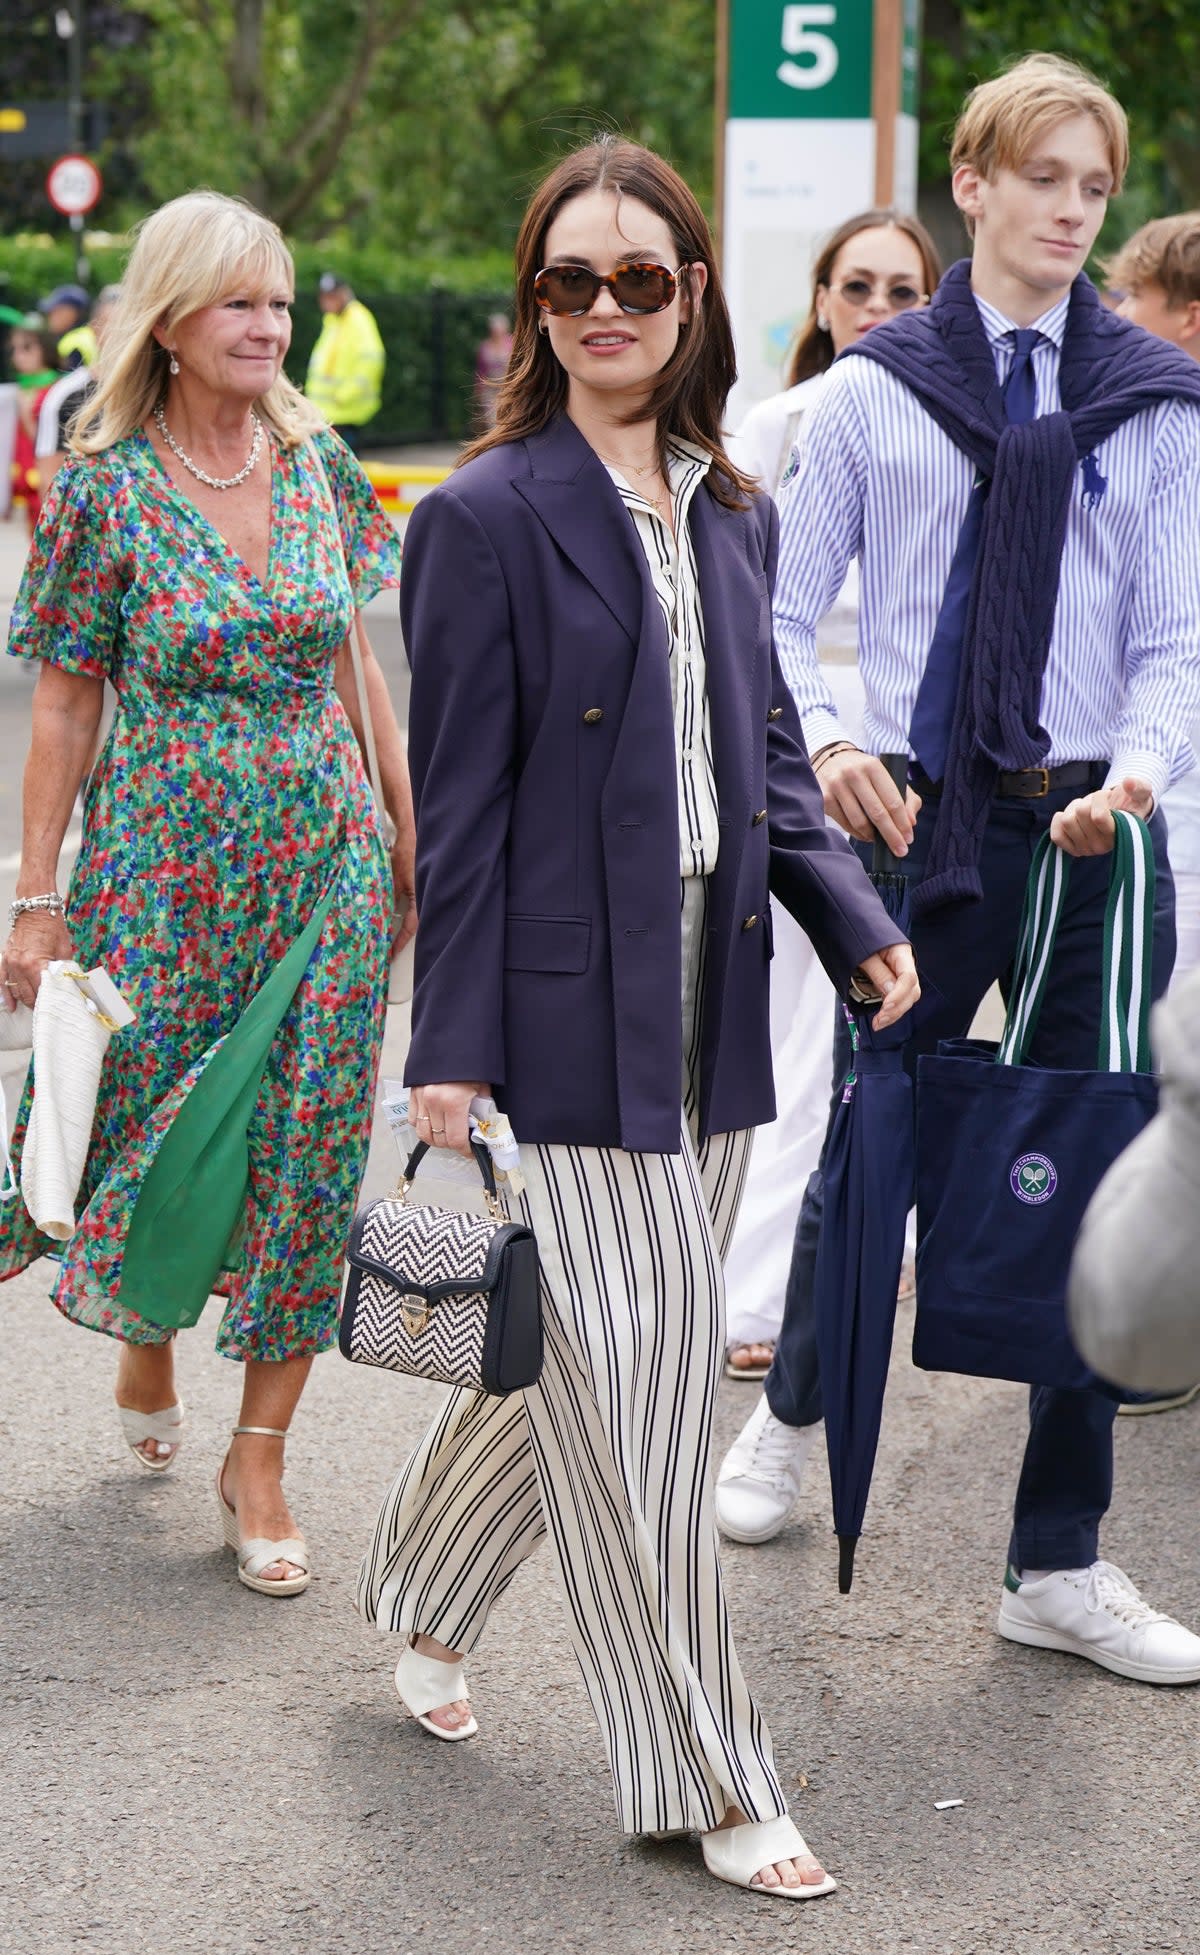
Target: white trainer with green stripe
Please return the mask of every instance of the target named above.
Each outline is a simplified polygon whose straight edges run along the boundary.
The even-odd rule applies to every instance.
[[[1200,1638],[1170,1617],[1150,1607],[1127,1576],[1113,1564],[1100,1559],[1087,1568],[1053,1572],[1025,1581],[1010,1568],[1006,1575],[997,1624],[999,1635],[1013,1642],[1080,1656],[1118,1675],[1159,1686],[1200,1683]]]

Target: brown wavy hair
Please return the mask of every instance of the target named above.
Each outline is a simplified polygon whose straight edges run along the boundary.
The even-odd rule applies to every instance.
[[[532,283],[543,264],[547,233],[560,210],[576,197],[598,190],[636,199],[659,215],[668,226],[680,265],[704,264],[708,279],[701,298],[694,293],[689,323],[657,379],[646,408],[629,419],[655,418],[662,463],[670,433],[708,449],[713,457],[708,486],[717,500],[731,508],[745,507],[759,486],[735,467],[723,450],[722,423],[726,401],[736,378],[733,332],[716,264],[710,231],[696,198],[677,172],[657,153],[607,132],[562,158],[538,187],[525,212],[515,248],[516,291],[512,356],[497,398],[495,425],[463,451],[462,464],[496,446],[525,439],[543,430],[567,405],[568,379],[545,334],[540,333]]]
[[[810,309],[796,336],[784,384],[789,388],[830,368],[834,358],[832,336],[817,326],[817,290],[829,287],[835,263],[845,245],[860,233],[873,228],[893,227],[904,233],[916,247],[922,262],[925,293],[931,298],[942,276],[941,258],[931,235],[916,216],[892,208],[874,208],[845,219],[825,241],[814,263]]]

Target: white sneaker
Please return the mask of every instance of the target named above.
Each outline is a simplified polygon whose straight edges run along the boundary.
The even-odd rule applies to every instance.
[[[1013,1642],[1080,1655],[1119,1675],[1164,1686],[1200,1682],[1200,1638],[1168,1616],[1149,1607],[1128,1577],[1114,1565],[1100,1559],[1084,1570],[1056,1571],[1031,1582],[1021,1581],[1011,1569],[1006,1575],[997,1624],[999,1635]]]
[[[755,1545],[773,1538],[785,1524],[798,1495],[804,1465],[821,1428],[819,1423],[801,1427],[788,1426],[775,1418],[763,1393],[752,1415],[727,1454],[720,1469],[715,1492],[716,1519],[724,1535],[736,1541]]]

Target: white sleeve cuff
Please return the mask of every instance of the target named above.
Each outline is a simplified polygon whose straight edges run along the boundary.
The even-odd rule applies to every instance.
[[[1105,786],[1119,785],[1125,778],[1133,778],[1145,784],[1152,791],[1156,807],[1170,784],[1170,766],[1163,757],[1147,752],[1133,752],[1114,756],[1105,781]]]
[[[834,714],[824,708],[815,708],[801,715],[801,723],[808,754],[813,757],[821,748],[836,742],[845,741],[848,737]]]

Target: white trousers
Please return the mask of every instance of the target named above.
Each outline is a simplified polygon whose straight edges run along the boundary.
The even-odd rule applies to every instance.
[[[829,1117],[836,994],[805,931],[778,904],[773,909],[775,955],[771,967],[771,1042],[777,1104],[777,1120],[757,1131],[753,1163],[725,1265],[728,1345],[776,1340],[782,1319],[796,1220],[807,1182],[820,1157]],[[823,660],[822,669],[847,738],[861,743],[865,696],[856,664]]]
[[[714,1826],[731,1803],[755,1821],[786,1811],[767,1732],[747,1689],[732,1643],[718,1561],[709,1469],[712,1414],[724,1343],[721,1261],[736,1215],[753,1136],[747,1132],[716,1136],[697,1148],[691,1123],[704,935],[704,885],[683,884],[685,1067],[688,1073],[677,1156],[558,1145],[522,1146],[523,1215],[538,1234],[546,1359],[538,1386],[506,1399],[456,1392],[385,1497],[360,1578],[359,1607],[386,1634],[428,1633],[464,1653],[476,1647],[493,1603],[544,1535],[555,1556],[576,1653],[608,1753],[620,1826],[628,1832]]]

